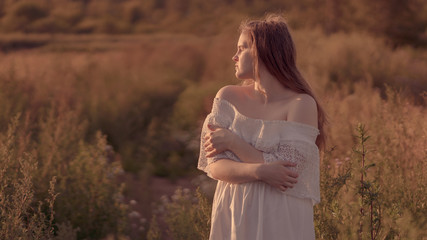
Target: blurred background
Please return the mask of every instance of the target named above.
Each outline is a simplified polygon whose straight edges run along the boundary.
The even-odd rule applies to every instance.
[[[321,170],[322,203],[315,208],[316,235],[320,239],[423,239],[427,237],[426,182],[427,143],[426,108],[427,74],[427,2],[420,0],[344,0],[211,0],[0,0],[0,239],[205,239],[209,231],[210,204],[216,184],[196,169],[198,156],[201,124],[211,108],[213,98],[221,86],[240,83],[234,76],[234,65],[231,59],[235,52],[239,25],[242,20],[262,17],[269,12],[282,14],[287,20],[297,48],[298,67],[318,96],[329,116],[327,147],[322,157]]]

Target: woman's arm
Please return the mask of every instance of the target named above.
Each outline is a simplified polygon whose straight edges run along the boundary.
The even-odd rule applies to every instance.
[[[211,131],[205,137],[205,145],[203,146],[205,149],[208,157],[212,157],[221,152],[228,150],[232,151],[237,157],[244,162],[249,163],[264,163],[263,153],[255,148],[235,134],[228,130],[223,128],[219,128],[212,126],[208,126]]]
[[[226,129],[209,126],[210,132],[206,134],[204,147],[206,152],[206,157],[212,157],[224,151],[230,150],[244,162],[238,162],[227,159],[221,159],[215,162],[210,165],[210,171],[213,178],[227,182],[237,184],[260,180],[272,186],[284,191],[288,188],[292,188],[295,183],[296,185],[298,174],[294,171],[290,170],[289,167],[295,167],[297,164],[287,161],[277,161],[270,163],[265,163],[262,152],[258,150],[235,134]]]
[[[227,159],[221,159],[209,165],[210,172],[213,178],[227,182],[237,184],[255,181],[260,180],[256,173],[258,168],[262,163],[255,164],[251,164],[239,162]]]
[[[292,188],[297,182],[296,178],[299,177],[297,173],[289,169],[288,167],[296,167],[295,163],[280,161],[266,164],[258,163],[244,163],[226,159],[222,159],[210,164],[210,170],[212,177],[219,180],[231,183],[237,184],[255,181],[259,180],[264,182],[285,192],[287,188]]]

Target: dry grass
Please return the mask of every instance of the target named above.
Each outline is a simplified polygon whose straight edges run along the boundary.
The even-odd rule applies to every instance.
[[[58,195],[52,208],[46,207],[30,214],[60,223],[63,230],[54,232],[62,236],[98,238],[110,234],[126,232],[123,218],[126,206],[119,201],[122,190],[113,181],[118,166],[106,163],[105,147],[108,142],[120,156],[122,168],[134,172],[142,171],[172,178],[194,174],[197,157],[200,122],[208,111],[215,92],[223,85],[235,83],[231,58],[234,52],[237,33],[226,31],[222,34],[209,37],[197,37],[193,35],[158,34],[139,36],[59,36],[37,49],[0,53],[0,129],[4,153],[1,160],[21,174],[1,178],[5,185],[26,188],[8,195],[2,191],[3,196],[23,198],[32,206],[49,197],[49,182],[56,176],[55,191]],[[332,199],[318,206],[316,224],[325,227],[318,230],[318,235],[344,238],[355,237],[359,226],[358,181],[360,174],[357,155],[352,149],[358,145],[355,128],[359,122],[365,124],[369,135],[367,161],[376,165],[367,172],[367,179],[381,186],[377,203],[382,207],[382,227],[379,236],[389,239],[415,239],[425,236],[426,215],[425,196],[427,182],[424,173],[426,169],[426,117],[425,99],[419,94],[426,89],[426,50],[406,47],[393,49],[377,38],[358,33],[325,35],[317,30],[295,30],[294,34],[299,52],[298,65],[322,100],[329,115],[328,136],[328,148],[335,147],[334,151],[325,155],[322,163],[323,199]],[[3,219],[12,218],[21,223],[21,232],[29,228],[31,221],[12,212],[2,211],[1,234],[10,234]],[[21,116],[12,145],[7,145],[7,126],[19,112]],[[174,219],[179,219],[182,213],[177,211],[176,216],[169,216],[171,231],[175,231]],[[48,224],[39,234],[52,234]],[[190,201],[184,206],[205,207]],[[99,130],[106,135],[106,139],[96,134]],[[150,238],[155,239],[157,232],[153,230]],[[350,174],[346,178],[342,178],[348,169]],[[341,185],[329,186],[340,181]],[[403,88],[397,92],[391,88]]]

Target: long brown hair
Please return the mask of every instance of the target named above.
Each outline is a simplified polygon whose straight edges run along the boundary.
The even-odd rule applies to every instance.
[[[307,94],[314,98],[317,104],[318,120],[318,128],[320,133],[316,140],[316,144],[319,148],[323,148],[326,140],[324,126],[326,123],[326,115],[306,80],[303,77],[296,66],[296,51],[294,43],[290,34],[285,20],[280,15],[270,14],[263,20],[251,20],[242,22],[240,29],[240,33],[244,33],[249,35],[251,42],[251,49],[254,61],[254,76],[259,78],[259,60],[263,63],[268,71],[285,87],[295,92]]]

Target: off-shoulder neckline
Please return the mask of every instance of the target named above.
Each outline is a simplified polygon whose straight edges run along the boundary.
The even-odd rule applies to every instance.
[[[308,124],[293,121],[281,120],[271,120],[256,118],[250,117],[246,115],[241,113],[237,108],[237,107],[227,100],[225,99],[216,97],[215,100],[224,102],[225,103],[231,107],[235,112],[241,116],[246,119],[250,119],[251,120],[264,122],[275,123],[291,124],[312,129],[318,132],[319,131],[318,128],[315,127]]]

